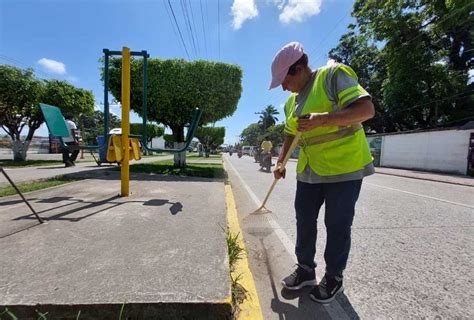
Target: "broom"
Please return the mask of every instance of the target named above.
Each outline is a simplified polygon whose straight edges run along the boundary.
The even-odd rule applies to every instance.
[[[271,210],[270,210],[265,207],[266,203],[268,200],[270,195],[279,179],[275,178],[261,206],[250,215],[254,215],[270,213],[271,213]],[[301,136],[301,132],[297,132],[286,154],[281,166],[279,170],[282,171],[285,167],[289,159],[297,145]]]

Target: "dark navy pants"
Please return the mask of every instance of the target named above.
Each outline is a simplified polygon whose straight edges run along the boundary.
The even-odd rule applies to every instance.
[[[324,220],[327,232],[327,241],[324,256],[326,264],[326,273],[333,275],[341,275],[346,266],[350,249],[351,241],[351,230],[355,209],[355,205],[359,195],[362,183],[362,180],[349,181],[336,183],[331,183],[311,184],[298,181],[295,201],[295,205],[297,225],[297,236],[295,252],[299,263],[312,268],[317,267],[314,261],[316,250],[317,226],[318,215],[321,206],[325,202],[325,218]]]

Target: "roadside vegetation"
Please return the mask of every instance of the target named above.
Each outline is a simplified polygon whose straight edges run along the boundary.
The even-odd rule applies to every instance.
[[[24,160],[16,161],[8,159],[2,159],[4,160],[0,160],[0,167],[8,168],[21,167],[43,166],[56,165],[63,165],[62,161],[54,160]]]
[[[0,160],[0,167],[9,168],[29,167],[46,166],[50,166],[57,165],[64,166],[63,162],[59,160],[24,160],[18,161],[6,159],[2,159],[4,160]],[[88,160],[80,160],[74,161],[77,163],[90,162],[94,162],[94,161],[90,159]]]
[[[61,177],[63,178],[54,178],[45,180],[37,181],[30,181],[16,184],[19,190],[23,193],[35,191],[47,188],[64,184],[80,180],[81,179],[75,179],[67,178]],[[17,193],[13,187],[9,185],[10,186],[4,187],[0,187],[0,197],[3,197],[13,195]]]
[[[201,155],[195,153],[193,154],[188,154],[187,157],[189,159],[196,159],[205,160],[222,159],[222,154],[211,154],[206,158],[203,157],[205,156],[199,156]]]
[[[142,173],[157,174],[171,175],[186,176],[221,179],[225,178],[225,172],[222,163],[189,163],[183,168],[174,166],[174,160],[164,160],[151,163],[141,164],[135,164],[130,166],[130,172]]]
[[[227,241],[229,260],[229,264],[231,283],[232,310],[233,317],[238,319],[239,305],[247,299],[247,291],[240,283],[242,275],[236,272],[236,267],[238,263],[242,258],[243,254],[245,254],[245,250],[239,245],[238,239],[240,235],[239,233],[233,234],[228,229],[227,234]]]

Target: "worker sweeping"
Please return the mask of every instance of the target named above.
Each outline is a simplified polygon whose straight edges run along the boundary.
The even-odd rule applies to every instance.
[[[321,303],[327,303],[333,300],[338,293],[343,291],[343,274],[348,258],[351,242],[351,227],[363,178],[374,173],[371,155],[361,123],[374,116],[374,108],[369,94],[359,85],[357,76],[351,68],[345,65],[336,63],[313,70],[308,66],[308,57],[305,53],[301,44],[297,42],[291,42],[280,49],[274,58],[271,66],[272,78],[270,90],[281,85],[283,90],[292,92],[285,105],[285,138],[274,173],[276,180],[285,177],[284,163],[295,139],[299,139],[300,152],[297,167],[297,186],[295,202],[297,238],[295,251],[298,263],[296,270],[281,281],[286,289],[296,290],[306,286],[314,286],[310,293],[311,299]],[[325,223],[327,234],[327,240],[324,256],[326,267],[322,281],[317,285],[315,273],[315,253],[317,234],[317,223],[319,208],[325,203]]]

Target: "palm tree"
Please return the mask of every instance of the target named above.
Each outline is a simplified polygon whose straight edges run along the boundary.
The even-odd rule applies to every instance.
[[[272,105],[267,105],[267,107],[263,110],[261,112],[256,113],[260,115],[260,119],[258,123],[262,125],[264,130],[277,123],[278,119],[278,118],[275,116],[279,114],[279,111]]]

